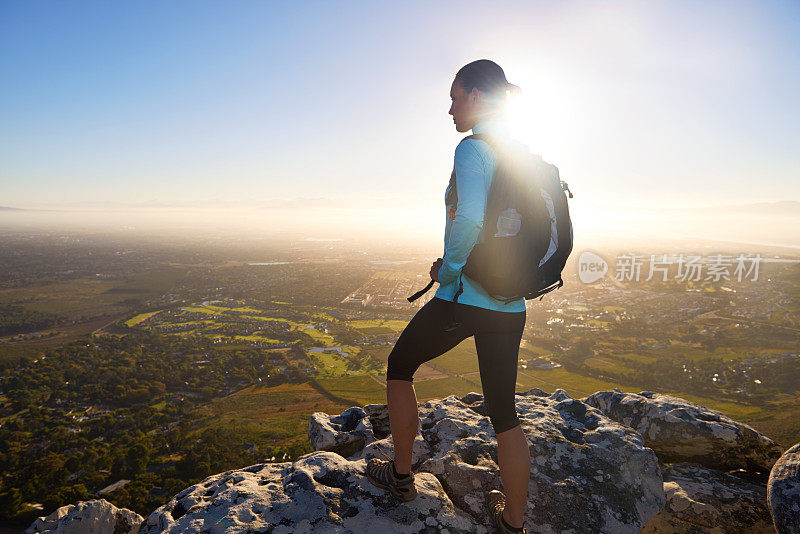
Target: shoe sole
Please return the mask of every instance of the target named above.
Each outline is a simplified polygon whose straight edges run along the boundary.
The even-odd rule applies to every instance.
[[[367,475],[368,480],[374,485],[380,488],[388,490],[397,498],[405,502],[411,501],[417,497],[417,492],[414,482],[407,487],[403,486],[399,487],[377,481],[368,474]]]
[[[491,490],[487,496],[486,505],[487,511],[491,512],[494,505],[499,502],[503,502],[505,505],[505,497],[503,493],[498,490]]]
[[[505,507],[505,497],[503,493],[498,490],[491,490],[488,495],[486,507],[490,516],[491,521],[497,532],[503,533],[508,532],[499,522],[499,517],[496,521],[493,515],[493,505],[498,502],[503,502]],[[527,530],[524,526],[521,534],[527,534]]]

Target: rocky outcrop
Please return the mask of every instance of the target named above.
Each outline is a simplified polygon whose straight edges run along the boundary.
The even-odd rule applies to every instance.
[[[76,505],[72,504],[61,507],[45,517],[38,518],[25,530],[25,534],[45,533],[50,534],[136,534],[143,519],[139,514],[124,508],[120,509],[104,499],[99,500],[79,501]]]
[[[780,534],[800,534],[800,443],[785,452],[772,468],[767,486],[768,490],[768,502],[776,531]]]
[[[682,399],[649,393],[598,392],[581,402],[560,389],[549,395],[536,388],[516,395],[516,407],[529,447],[531,471],[525,522],[529,532],[562,533],[633,533],[768,532],[771,528],[763,475],[779,452],[777,445],[748,426]],[[365,477],[366,462],[373,457],[393,457],[387,405],[354,406],[337,415],[314,413],[309,420],[308,438],[317,451],[290,462],[254,465],[214,475],[184,490],[149,515],[138,530],[141,534],[182,533],[228,534],[258,532],[273,534],[322,532],[449,533],[493,533],[484,507],[487,492],[502,487],[497,460],[497,441],[480,393],[431,400],[419,406],[420,428],[414,444],[412,462],[419,496],[411,502],[399,502],[388,492],[372,485]],[[796,446],[774,467],[770,481],[770,504],[780,533],[798,533],[798,450]],[[137,532],[126,523],[110,527],[105,515],[133,514],[131,524],[142,519],[128,510],[81,515],[77,507],[65,507],[32,525],[30,532]],[[48,521],[60,530],[31,529]],[[689,459],[696,463],[672,463]],[[736,476],[722,471],[737,470]]]
[[[764,474],[764,478],[781,454],[781,448],[774,442],[748,425],[733,420],[718,412],[675,397],[648,392],[638,394],[624,393],[618,390],[598,392],[584,399],[587,404],[599,409],[610,418],[634,429],[644,438],[646,445],[654,450],[662,462],[695,462],[710,468],[721,470],[743,469]]]
[[[408,503],[399,503],[387,492],[371,485],[364,476],[365,461],[374,456],[383,458],[378,449],[391,455],[392,437],[380,439],[370,433],[375,427],[385,430],[388,417],[385,405],[370,405],[369,409],[352,408],[339,415],[314,414],[309,425],[309,438],[316,447],[348,451],[362,442],[364,447],[347,458],[327,450],[305,455],[292,464],[260,465],[211,477],[177,495],[147,518],[141,534],[204,532],[213,533],[259,531],[275,533],[304,532],[426,532],[473,533],[492,532],[485,509],[486,492],[502,486],[499,476],[495,436],[480,395],[472,393],[461,398],[452,396],[420,405],[420,427],[413,454],[419,498]],[[549,396],[536,389],[516,397],[518,412],[529,442],[532,462],[531,501],[525,521],[532,532],[592,531],[614,533],[636,532],[665,505],[661,474],[656,457],[639,435],[560,390]]]
[[[766,489],[764,485],[749,483],[735,476],[705,468],[696,464],[674,464],[664,468],[663,475],[667,503],[664,509],[645,526],[641,534],[723,534],[727,533],[748,534],[769,534],[774,532],[766,501]]]
[[[338,416],[332,417],[320,412],[313,413],[310,418],[309,423],[308,437],[311,444],[315,449],[335,452],[345,457],[351,456],[361,450],[375,439],[370,419],[362,407],[353,406]]]

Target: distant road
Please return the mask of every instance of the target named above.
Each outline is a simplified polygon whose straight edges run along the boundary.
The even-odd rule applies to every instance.
[[[383,387],[386,387],[387,384],[376,377],[370,374],[367,375]],[[1,531],[0,534],[2,534]]]

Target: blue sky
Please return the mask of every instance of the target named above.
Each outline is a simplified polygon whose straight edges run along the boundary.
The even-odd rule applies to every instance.
[[[800,199],[800,31],[800,4],[793,2],[438,2],[338,2],[292,4],[275,2],[103,2],[9,1],[0,3],[0,205],[26,207],[93,202],[248,205],[254,202],[280,203],[297,198],[316,198],[346,206],[441,208],[455,146],[460,138],[447,114],[451,79],[462,64],[483,57],[497,61],[524,91],[516,123],[518,135],[557,166],[581,202],[601,204],[699,206]]]

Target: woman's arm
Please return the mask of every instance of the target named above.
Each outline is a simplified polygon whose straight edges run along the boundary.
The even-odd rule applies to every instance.
[[[455,154],[456,183],[458,195],[458,204],[446,247],[442,265],[438,272],[438,279],[441,284],[446,284],[456,280],[478,238],[483,225],[486,198],[485,187],[485,164],[474,140],[465,140],[456,147]]]

